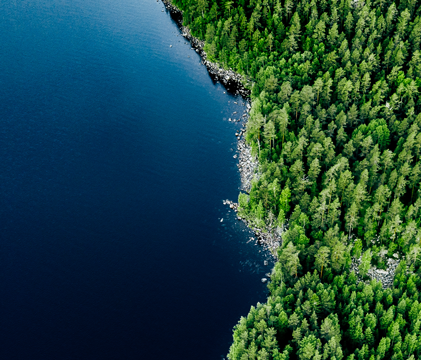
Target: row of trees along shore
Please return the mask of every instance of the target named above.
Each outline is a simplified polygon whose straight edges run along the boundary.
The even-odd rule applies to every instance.
[[[419,0],[172,0],[183,12],[184,22],[195,36],[204,40],[208,59],[239,72],[253,84],[251,88],[252,106],[246,132],[246,140],[259,160],[260,177],[253,182],[250,193],[239,195],[240,215],[263,228],[269,221],[280,227],[287,226],[270,283],[267,303],[255,306],[236,326],[228,358],[232,360],[293,360],[340,360],[421,359],[421,267],[421,191],[420,187],[421,173],[421,8]],[[366,277],[370,265],[385,270],[388,258],[397,258],[400,262],[391,288],[384,289],[381,283]],[[363,258],[358,272],[350,272],[352,257]]]

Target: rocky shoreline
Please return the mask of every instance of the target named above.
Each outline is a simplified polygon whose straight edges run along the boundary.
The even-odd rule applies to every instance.
[[[245,127],[245,122],[242,129],[236,134],[238,141],[237,145],[237,149],[239,156],[239,162],[237,166],[239,168],[241,179],[241,190],[242,190],[248,193],[251,188],[251,183],[254,177],[259,175],[257,174],[258,167],[258,160],[252,156],[251,152],[251,148],[246,142],[243,135],[244,135],[246,130]],[[247,113],[250,109],[250,106],[247,102]]]
[[[233,91],[236,95],[240,95],[247,101],[250,96],[250,90],[246,89],[244,85],[247,81],[243,76],[235,72],[231,69],[224,69],[217,64],[207,60],[207,55],[204,50],[204,42],[192,36],[189,28],[184,26],[183,27],[182,12],[167,0],[162,0],[165,7],[169,12],[181,30],[182,36],[190,42],[192,47],[202,58],[202,64],[206,66],[209,73],[214,81],[219,81],[225,86],[228,91]],[[251,148],[247,145],[243,136],[245,133],[245,125],[247,121],[250,108],[250,104],[246,102],[246,112],[237,120],[229,118],[229,121],[236,121],[245,120],[242,129],[236,132],[236,136],[238,140],[237,147],[239,161],[238,166],[241,178],[241,191],[249,192],[253,178],[258,175],[258,160],[251,155]],[[270,251],[275,258],[277,254],[276,249],[281,245],[281,237],[278,231],[274,229],[264,229],[256,228],[245,219],[238,217],[238,219],[246,223],[247,226],[254,231],[256,244],[261,245],[264,249]],[[238,204],[232,201],[227,200],[223,200],[224,205],[228,205],[233,211],[238,212]],[[236,153],[233,158],[238,158]]]
[[[235,134],[238,140],[237,145],[238,157],[239,161],[237,165],[239,169],[241,180],[240,190],[249,193],[253,179],[259,177],[258,168],[258,162],[257,158],[253,157],[251,153],[251,147],[246,142],[244,138],[245,130],[245,124],[244,122],[242,129]],[[242,221],[254,232],[255,236],[251,240],[255,241],[255,245],[259,245],[263,247],[263,249],[269,251],[277,259],[277,248],[282,244],[282,230],[274,228],[268,227],[263,228],[263,229],[255,227],[250,221],[237,215],[238,220]],[[238,214],[238,203],[228,200],[223,200],[223,204],[228,206]],[[249,111],[251,105],[247,104],[247,111]],[[233,158],[237,158],[236,154]]]
[[[281,244],[282,239],[281,237],[282,233],[279,229],[273,228],[269,228],[261,229],[254,226],[248,220],[237,215],[238,220],[242,221],[254,232],[255,236],[251,238],[251,241],[255,241],[255,245],[259,245],[263,247],[263,249],[269,251],[277,259],[277,249]],[[238,214],[238,203],[236,203],[227,199],[222,201],[224,205],[228,206],[234,211]]]
[[[183,36],[190,42],[193,49],[201,56],[203,65],[207,67],[209,73],[214,81],[220,81],[228,90],[233,92],[237,95],[240,95],[246,99],[250,98],[250,91],[243,84],[248,82],[243,76],[235,72],[231,69],[225,69],[219,66],[219,64],[208,61],[206,52],[203,50],[204,46],[204,42],[192,36],[189,28],[184,26],[183,27],[182,11],[172,4],[167,0],[162,0],[165,7],[171,14],[172,18],[175,20],[181,31]]]
[[[225,86],[228,91],[233,91],[236,95],[240,95],[247,101],[250,96],[250,91],[244,87],[245,79],[241,75],[236,73],[231,69],[227,70],[221,67],[217,64],[207,60],[207,55],[204,49],[204,42],[192,36],[189,28],[183,25],[182,11],[175,6],[168,0],[161,0],[165,6],[166,10],[170,12],[171,16],[178,26],[183,37],[190,42],[193,49],[201,56],[203,65],[207,67],[208,72],[214,81],[219,81]],[[258,175],[258,160],[251,155],[251,147],[247,145],[243,136],[245,133],[245,128],[248,118],[248,113],[250,110],[250,104],[246,101],[246,111],[238,120],[230,118],[227,120],[237,122],[244,120],[241,130],[236,132],[237,141],[237,153],[234,158],[239,160],[237,166],[239,169],[241,180],[241,185],[240,190],[244,191],[248,193],[251,187],[251,183],[254,177]],[[280,246],[281,242],[280,236],[272,235],[273,232],[256,228],[246,220],[237,215],[238,220],[243,221],[250,229],[254,231],[255,235],[251,240],[255,241],[255,245],[261,245],[265,250],[269,250],[276,258],[277,253],[276,249]],[[223,200],[223,204],[229,206],[232,211],[238,212],[238,204],[229,200]]]
[[[237,144],[237,148],[239,155],[239,162],[237,166],[239,168],[241,179],[241,190],[242,190],[248,193],[251,188],[251,183],[254,177],[257,176],[258,162],[256,159],[252,157],[251,152],[251,148],[246,144],[245,140],[240,138]]]

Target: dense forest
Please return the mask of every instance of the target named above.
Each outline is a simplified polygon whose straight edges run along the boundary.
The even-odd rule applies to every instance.
[[[173,4],[182,9],[184,22],[196,36],[204,40],[208,59],[239,72],[251,87],[252,107],[247,125],[246,139],[259,161],[259,174],[253,182],[250,192],[239,196],[239,214],[257,226],[281,229],[283,242],[278,251],[278,261],[272,273],[267,303],[254,306],[234,329],[234,338],[228,357],[232,360],[265,359],[340,360],[421,359],[421,280],[421,187],[421,6],[418,0],[296,0],[173,0]],[[388,288],[368,275],[369,268],[386,269],[389,257],[400,261],[392,286]],[[351,271],[352,259],[359,259],[358,271]]]

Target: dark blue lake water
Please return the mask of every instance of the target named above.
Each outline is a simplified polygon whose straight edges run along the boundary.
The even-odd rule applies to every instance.
[[[242,112],[241,99],[224,93],[225,89],[212,81],[196,53],[187,45],[161,3],[150,0],[7,0],[0,3],[0,359],[219,359],[227,353],[231,341],[232,327],[251,305],[266,298],[265,287],[259,280],[270,268],[262,266],[265,256],[249,239],[250,233],[222,203],[222,199],[236,199],[240,180],[234,156],[236,147],[235,130],[241,126],[227,121],[233,111]]]

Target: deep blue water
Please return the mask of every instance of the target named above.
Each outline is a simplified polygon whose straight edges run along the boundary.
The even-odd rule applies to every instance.
[[[250,234],[221,203],[223,198],[236,199],[240,180],[233,154],[236,147],[235,130],[240,127],[225,120],[235,111],[242,111],[241,99],[225,93],[222,85],[213,83],[196,53],[187,45],[170,17],[155,0],[9,0],[0,2],[0,359],[219,359],[227,353],[231,340],[233,326],[256,302],[265,300],[265,287],[259,280],[269,269],[263,266],[264,254],[249,241]]]

